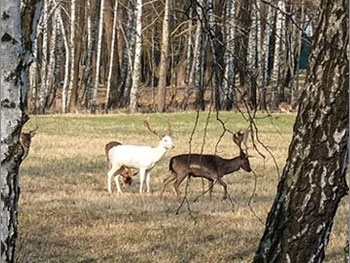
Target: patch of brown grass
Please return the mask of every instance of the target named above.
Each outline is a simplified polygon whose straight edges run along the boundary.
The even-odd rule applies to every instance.
[[[158,197],[163,179],[168,175],[168,161],[171,156],[181,153],[188,152],[190,136],[197,113],[185,113],[169,114],[88,116],[90,115],[44,116],[35,118],[27,125],[34,127],[37,123],[40,127],[32,143],[32,148],[20,171],[20,184],[21,188],[19,221],[20,231],[18,246],[18,262],[170,262],[251,262],[262,234],[264,227],[250,209],[248,205],[254,186],[254,176],[241,171],[224,177],[232,202],[228,200],[222,201],[223,191],[221,185],[215,185],[212,201],[206,194],[195,203],[191,201],[202,192],[202,179],[193,179],[188,182],[188,194],[189,204],[185,202],[176,216],[181,201],[176,198],[171,184],[167,187],[163,201]],[[152,126],[160,130],[166,127],[166,121],[170,120],[177,137],[175,141],[176,148],[168,152],[164,158],[152,171],[151,187],[152,193],[142,195],[138,193],[139,181],[137,176],[132,186],[124,188],[124,194],[118,195],[115,191],[111,196],[107,191],[107,165],[103,147],[109,140],[118,140],[127,143],[156,145],[158,139],[144,128],[142,122],[146,118],[150,119]],[[252,204],[254,211],[258,217],[265,221],[275,195],[278,178],[273,160],[261,147],[265,160],[251,149],[250,151],[255,157],[251,159],[251,164],[257,175],[257,187]],[[279,115],[273,122],[267,120],[259,122],[260,138],[272,151],[281,170],[284,164],[290,140],[294,115]],[[203,146],[206,115],[201,113],[196,132],[191,143],[191,152],[198,152],[203,148],[204,153],[214,153],[222,129],[215,117],[211,117]],[[340,205],[327,251],[326,262],[342,262],[346,235],[347,208],[344,202]],[[238,154],[238,149],[231,141],[231,136],[227,133],[219,143],[217,149],[219,156],[228,157]],[[239,114],[225,113],[222,116],[230,129],[234,131],[246,125]],[[186,180],[181,187],[185,193]]]

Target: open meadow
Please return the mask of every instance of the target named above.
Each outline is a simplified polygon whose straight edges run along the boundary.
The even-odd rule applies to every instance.
[[[197,202],[192,201],[203,191],[202,180],[197,178],[185,180],[181,186],[183,197],[186,189],[188,202],[177,199],[173,189],[173,184],[169,184],[163,198],[158,198],[163,180],[169,175],[168,160],[176,154],[192,152],[216,153],[223,157],[230,158],[239,155],[238,147],[232,142],[232,135],[226,132],[222,138],[223,129],[215,113],[199,113],[196,129],[197,112],[161,114],[118,114],[94,116],[88,115],[62,115],[32,116],[24,128],[24,132],[39,127],[33,140],[29,155],[20,168],[19,235],[17,250],[17,263],[64,262],[86,263],[93,262],[159,262],[164,263],[193,262],[251,262],[263,232],[265,221],[275,195],[279,176],[275,165],[274,158],[281,174],[286,159],[295,118],[295,114],[274,114],[270,117],[258,119],[259,138],[273,155],[274,159],[260,143],[256,143],[264,158],[252,147],[252,140],[248,141],[251,166],[256,175],[242,171],[224,176],[224,180],[228,185],[229,199],[222,200],[223,188],[215,184],[212,201],[207,194],[199,198]],[[139,195],[139,176],[134,177],[133,185],[123,187],[124,194],[117,194],[113,181],[113,194],[107,193],[107,178],[108,166],[104,152],[104,145],[113,139],[128,144],[157,146],[158,138],[144,127],[143,121],[148,118],[153,128],[162,132],[166,130],[169,120],[176,137],[174,141],[175,148],[168,151],[165,156],[151,172],[151,193]],[[339,207],[326,253],[326,262],[344,262],[344,249],[347,232],[348,204],[344,198]],[[225,122],[226,128],[234,132],[247,127],[247,123],[240,113],[226,112],[219,115],[221,120]]]

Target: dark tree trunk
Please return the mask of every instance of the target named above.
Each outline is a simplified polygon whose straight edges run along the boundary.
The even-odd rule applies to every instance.
[[[315,41],[305,90],[302,95],[288,157],[278,188],[277,195],[267,219],[266,228],[253,262],[323,262],[335,214],[339,203],[348,190],[345,179],[348,156],[347,146],[349,127],[348,61],[347,57],[348,37],[348,2],[343,0],[321,0],[320,22],[315,33]]]

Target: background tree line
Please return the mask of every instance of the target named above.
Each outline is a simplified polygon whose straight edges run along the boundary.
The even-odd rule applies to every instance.
[[[176,1],[172,0],[152,1],[102,0],[98,1],[84,0],[61,1],[57,0],[38,1],[34,0],[22,0],[22,17],[25,17],[27,8],[37,8],[38,30],[32,38],[25,41],[32,41],[34,55],[30,65],[28,88],[23,99],[28,112],[44,114],[51,111],[59,111],[65,113],[77,110],[107,112],[111,109],[125,108],[133,112],[140,110],[140,97],[146,96],[151,111],[165,112],[170,106],[181,111],[190,107],[203,110],[211,103],[218,110],[230,110],[243,104],[248,105],[252,109],[276,109],[279,102],[286,101],[295,106],[298,98],[300,86],[298,79],[300,67],[307,59],[307,55],[301,55],[311,44],[314,18],[317,13],[317,1],[297,0],[262,1],[258,0],[206,0]],[[23,19],[23,28],[30,35],[32,16],[29,20]]]
[[[323,262],[336,211],[341,200],[348,192],[346,177],[349,159],[349,61],[348,57],[349,37],[349,3],[343,0],[321,0],[320,10],[305,88],[302,93],[287,160],[278,184],[277,194],[266,222],[266,227],[253,262]],[[1,85],[1,173],[3,178],[1,182],[1,222],[3,226],[1,230],[1,262],[13,262],[18,228],[17,220],[19,191],[18,171],[22,161],[23,149],[19,142],[20,133],[28,117],[24,112],[24,103],[33,98],[35,109],[45,113],[51,103],[57,103],[59,92],[54,84],[61,80],[58,73],[64,72],[64,85],[61,89],[62,110],[66,112],[86,100],[90,110],[97,111],[97,93],[100,76],[106,74],[111,81],[116,75],[109,70],[114,65],[93,67],[94,63],[103,65],[103,31],[97,30],[97,40],[91,34],[88,42],[80,42],[91,47],[85,58],[90,56],[90,67],[80,65],[82,58],[78,56],[77,45],[84,34],[75,30],[81,16],[75,16],[79,12],[74,1],[64,4],[70,7],[70,13],[57,2],[28,0],[22,2],[22,17],[20,18],[20,0],[14,1],[0,0],[2,11],[0,27],[1,61],[0,69]],[[166,78],[172,72],[179,74],[180,70],[189,70],[188,83],[184,81],[187,90],[194,83],[198,108],[202,107],[205,82],[209,68],[211,73],[208,78],[215,91],[215,105],[219,110],[230,99],[235,103],[237,93],[226,92],[231,86],[226,83],[235,79],[239,61],[236,49],[245,45],[228,45],[229,34],[236,36],[239,27],[228,27],[228,21],[234,17],[231,12],[238,9],[223,5],[226,23],[216,28],[216,15],[206,15],[216,8],[208,8],[201,2],[189,14],[196,14],[185,32],[194,32],[194,38],[188,38],[193,49],[185,50],[193,62],[184,64],[176,71],[168,66],[176,59],[170,44],[166,49],[162,41],[176,35],[167,33],[172,20],[163,19],[159,61],[166,61]],[[135,83],[147,83],[146,73],[153,72],[151,81],[159,80],[152,87],[159,86],[161,76],[158,71],[147,71],[144,56],[145,27],[141,26],[146,13],[136,15],[136,26],[125,29],[135,28],[135,37],[125,38],[134,40],[135,52],[127,53],[127,68],[135,69],[125,78],[129,99],[124,102],[135,110],[139,88]],[[265,54],[265,64],[256,64],[252,69],[262,66],[264,70],[258,70],[255,74],[245,74],[249,81],[256,80],[258,94],[264,94],[269,80],[278,99],[280,94],[280,78],[274,78],[274,64],[281,65],[281,60],[270,60],[272,34],[266,34],[271,29],[266,22],[265,33],[259,33],[269,45],[247,45],[247,59],[254,55]],[[56,38],[48,34],[49,30],[43,30],[42,21],[49,21],[57,11],[57,23],[45,24],[50,28],[55,26],[63,30],[56,30]],[[63,11],[70,15],[71,34],[64,28]],[[282,50],[286,39],[276,37],[274,49]],[[99,18],[96,22],[101,30],[105,9],[96,9]],[[280,1],[276,6],[271,2],[266,5],[267,10],[284,10]],[[49,40],[61,38],[62,46],[59,50],[58,40],[51,48]],[[277,20],[275,32],[284,29],[282,20]],[[138,0],[136,11],[145,10],[145,4]],[[85,80],[92,89],[76,84]],[[169,9],[163,13],[176,15],[175,9]],[[62,50],[61,57],[48,55]],[[256,52],[248,53],[252,49],[259,52],[261,47],[267,48],[262,53]],[[35,27],[38,21],[40,26],[38,34]],[[228,30],[217,34],[212,33],[223,29]],[[112,55],[120,58],[119,50]],[[92,18],[88,25],[95,27]],[[92,74],[85,74],[85,70],[92,70]],[[27,80],[32,82],[27,90]],[[47,3],[55,3],[50,9]],[[27,77],[27,65],[31,66]],[[120,67],[120,75],[126,68]],[[163,54],[170,58],[162,60]],[[214,87],[213,83],[224,83]],[[258,26],[254,32],[261,32]],[[261,78],[264,85],[258,85]],[[80,94],[84,100],[79,103]],[[122,78],[118,78],[118,88]],[[110,59],[111,63],[120,60]],[[236,63],[223,63],[232,60]],[[141,71],[137,75],[135,68]],[[93,3],[86,2],[88,7]],[[126,37],[129,32],[123,31]],[[44,49],[48,52],[37,52]],[[34,50],[35,56],[30,58]],[[213,55],[207,58],[209,52]],[[62,63],[56,63],[54,58]],[[177,47],[182,47],[178,42]],[[152,62],[157,56],[152,57]]]

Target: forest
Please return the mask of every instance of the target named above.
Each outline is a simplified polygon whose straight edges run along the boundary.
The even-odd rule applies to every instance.
[[[1,11],[0,22],[1,148],[1,262],[141,262],[147,255],[146,262],[338,262],[349,261],[349,232],[345,231],[349,213],[345,197],[349,191],[349,3],[343,0],[291,1],[196,0],[192,1],[110,1],[0,0]],[[166,158],[185,153],[210,154],[210,166],[215,167],[213,160],[220,156],[235,157],[216,168],[215,173],[230,203],[218,203],[218,192],[214,191],[214,200],[208,202],[205,195],[192,207],[187,197],[206,192],[198,185],[188,196],[186,189],[182,203],[188,212],[169,218],[180,201],[166,189],[163,200],[158,197],[161,182],[168,176],[170,161],[160,162],[154,169],[154,185],[149,193],[134,195],[136,183],[124,197],[112,195],[110,180],[116,170],[135,168],[133,163],[115,160],[107,174],[106,151],[102,148],[110,140],[118,140],[116,150],[127,148],[129,156],[136,157],[134,145],[147,144],[146,149],[155,149],[156,154],[140,154],[143,162],[145,156],[165,156],[165,138],[167,142],[177,141]],[[243,160],[250,165],[230,178],[228,193],[222,177]],[[150,168],[139,165],[139,180],[145,176],[148,189]],[[272,111],[282,111],[281,104],[289,111],[297,110],[297,114],[279,114]],[[185,173],[187,185],[198,172]],[[168,134],[162,136],[157,130],[168,125]],[[234,144],[238,145],[239,155],[233,155]],[[108,157],[125,155],[108,153]],[[178,133],[173,137],[171,126]],[[193,164],[203,170],[205,165]],[[149,114],[123,114],[139,112]],[[153,167],[157,163],[147,162]]]
[[[202,110],[212,107],[217,110],[277,110],[279,103],[286,102],[295,109],[304,85],[305,71],[312,46],[315,22],[318,12],[318,1],[302,0],[259,1],[255,0],[207,0],[175,1],[171,0],[155,1],[74,0],[70,1],[50,0],[46,1],[24,0],[22,4],[22,22],[24,43],[32,49],[32,57],[29,63],[28,83],[22,98],[27,112],[36,114],[77,112],[106,113],[111,111],[142,112],[161,112],[193,109]]]

